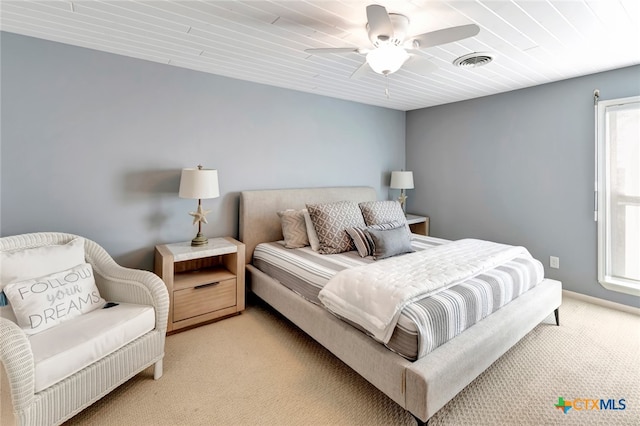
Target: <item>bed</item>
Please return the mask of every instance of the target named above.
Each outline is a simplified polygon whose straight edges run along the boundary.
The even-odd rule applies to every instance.
[[[299,294],[253,264],[254,251],[259,244],[282,241],[282,229],[278,211],[305,208],[307,203],[326,203],[346,200],[360,202],[377,200],[377,192],[371,187],[334,187],[327,188],[288,189],[245,191],[240,194],[240,238],[246,245],[247,277],[250,291],[273,307],[415,417],[419,425],[423,424],[459,392],[537,325],[554,313],[558,323],[558,310],[561,303],[561,282],[545,279],[450,340],[417,359],[395,351],[375,340],[354,325],[337,317],[319,304]]]

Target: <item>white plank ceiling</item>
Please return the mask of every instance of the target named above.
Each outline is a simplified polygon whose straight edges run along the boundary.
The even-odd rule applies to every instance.
[[[0,30],[234,78],[405,111],[479,97],[636,64],[640,64],[640,0],[416,0],[394,1],[359,0],[219,1],[125,1],[1,0]],[[308,55],[306,48],[333,47],[371,47],[366,30],[366,6],[373,3],[383,5],[391,12],[404,14],[410,18],[409,35],[475,22],[481,29],[475,37],[422,50],[422,54],[439,68],[422,76],[404,69],[385,77],[370,71],[360,79],[349,79],[352,73],[365,59],[357,53],[321,55]],[[496,58],[484,67],[460,68],[451,64],[457,57],[474,52],[488,52]]]

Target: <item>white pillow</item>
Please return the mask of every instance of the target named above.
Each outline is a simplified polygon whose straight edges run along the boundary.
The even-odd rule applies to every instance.
[[[320,246],[319,239],[309,213],[307,209],[303,209],[304,216],[307,233],[309,242],[311,247],[313,251],[318,251]]]
[[[83,314],[102,307],[105,303],[96,286],[92,268],[89,263],[82,263],[72,268],[45,276],[12,283],[6,286],[4,291],[14,312],[19,326],[29,335],[35,334]]]
[[[58,245],[54,245],[0,252],[0,291],[7,285],[13,282],[25,280],[40,277],[68,269],[85,262],[84,249],[84,238],[78,237],[65,244]]]

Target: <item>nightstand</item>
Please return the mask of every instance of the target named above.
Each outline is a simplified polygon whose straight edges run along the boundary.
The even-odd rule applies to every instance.
[[[423,216],[411,214],[406,214],[406,218],[412,233],[419,234],[427,236],[429,235],[429,216]]]
[[[223,238],[210,238],[206,246],[191,246],[191,241],[155,246],[154,271],[164,282],[167,287],[170,299],[169,313],[167,329],[168,333],[177,331],[240,313],[245,307],[245,244],[229,237]]]

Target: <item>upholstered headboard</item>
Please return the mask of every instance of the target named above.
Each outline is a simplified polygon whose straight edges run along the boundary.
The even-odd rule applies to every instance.
[[[373,201],[377,199],[377,192],[371,187],[327,187],[321,188],[284,189],[243,191],[240,195],[239,239],[246,245],[246,263],[250,263],[255,248],[258,243],[276,241],[283,239],[281,225],[277,212],[286,209],[304,209],[307,203],[319,203],[340,201],[344,200],[360,202],[367,201]]]

